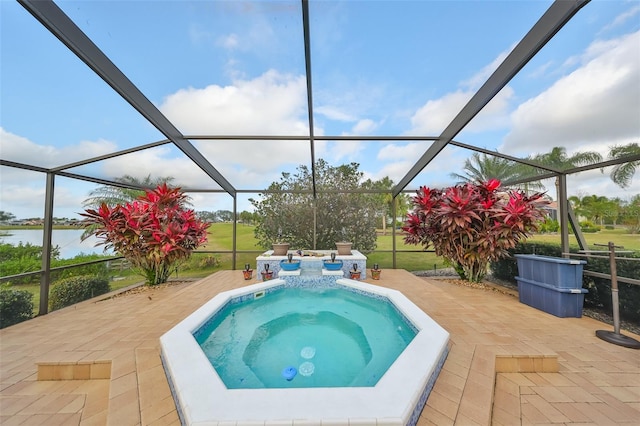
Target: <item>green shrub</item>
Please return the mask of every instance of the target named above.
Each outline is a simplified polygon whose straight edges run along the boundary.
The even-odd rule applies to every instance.
[[[89,276],[76,276],[59,281],[54,284],[50,292],[49,301],[49,309],[53,311],[91,298],[106,293],[110,291],[109,280],[103,277]]]
[[[546,220],[540,224],[539,228],[539,232],[542,233],[554,233],[558,232],[560,226],[558,221],[550,218],[546,218]]]
[[[0,289],[0,328],[4,328],[27,320],[31,318],[33,314],[33,294],[26,290],[20,290],[12,288],[8,286],[2,286]]]
[[[597,225],[589,221],[581,221],[580,224],[581,231],[584,233],[595,233],[600,231],[600,227]]]

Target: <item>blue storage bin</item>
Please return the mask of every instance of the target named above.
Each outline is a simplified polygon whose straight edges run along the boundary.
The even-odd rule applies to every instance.
[[[519,298],[520,302],[530,306],[559,317],[581,317],[584,299],[584,294],[589,292],[587,289],[579,288],[561,288],[548,284],[538,282],[520,277],[515,277],[518,285]]]
[[[574,260],[570,259],[536,255],[516,254],[519,277],[540,283],[549,284],[559,288],[578,289],[582,288],[583,266],[587,262],[580,260]]]

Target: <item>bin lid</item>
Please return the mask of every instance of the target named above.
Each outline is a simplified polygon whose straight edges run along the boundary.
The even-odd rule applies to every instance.
[[[530,254],[515,254],[514,256],[517,258],[523,259],[538,260],[564,264],[577,265],[583,265],[587,263],[586,261],[582,260],[573,259],[542,255]]]

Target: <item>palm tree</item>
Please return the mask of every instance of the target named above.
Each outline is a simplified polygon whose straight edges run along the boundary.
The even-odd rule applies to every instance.
[[[563,170],[596,163],[602,161],[602,157],[599,153],[590,151],[582,152],[577,152],[571,156],[567,156],[566,148],[562,147],[554,147],[550,152],[543,154],[537,154],[530,159],[543,165],[548,166]]]
[[[112,206],[120,204],[125,204],[134,200],[145,193],[143,190],[135,189],[127,187],[121,187],[105,185],[101,185],[89,193],[89,197],[83,201],[83,208],[98,209],[103,203]],[[163,177],[153,178],[149,175],[142,179],[129,175],[124,176],[113,179],[119,183],[139,187],[152,189],[164,183],[169,183],[173,181],[174,177]]]
[[[381,189],[390,191],[376,195],[377,198],[376,203],[381,207],[379,213],[382,219],[382,229],[383,235],[386,235],[387,222],[390,215],[392,216],[394,199],[396,204],[396,216],[404,216],[408,210],[410,202],[410,197],[406,194],[400,193],[394,198],[391,191],[395,184],[394,181],[387,176],[377,181],[373,181],[369,180],[362,185],[365,187],[370,187],[373,189]],[[393,221],[395,227],[396,218],[394,216]]]
[[[627,161],[628,162],[615,165],[610,174],[612,181],[623,188],[627,188],[630,184],[637,168],[640,167],[640,160]],[[628,145],[616,146],[611,147],[608,155],[610,159],[620,159],[632,156],[636,158],[640,155],[640,145],[637,143],[629,143]]]
[[[562,147],[554,147],[550,152],[543,154],[538,154],[530,158],[531,161],[537,162],[542,165],[564,170],[586,165],[593,164],[602,161],[602,157],[599,153],[590,151],[582,152],[577,152],[571,156],[567,156],[566,148]],[[559,189],[559,182],[556,178],[556,190],[558,195]]]
[[[463,168],[465,174],[451,173],[450,176],[463,182],[480,183],[486,182],[491,179],[497,179],[502,182],[506,182],[521,179],[527,176],[531,176],[535,174],[535,169],[527,165],[522,164],[496,156],[484,154],[480,154],[476,152],[471,157],[466,159]],[[529,183],[515,185],[513,186],[526,190],[540,190],[545,188],[540,182],[529,182]]]
[[[590,220],[597,224],[604,225],[604,220],[606,216],[612,216],[612,212],[616,210],[615,203],[604,196],[594,195],[585,196],[581,200],[581,207],[579,213],[585,216]]]

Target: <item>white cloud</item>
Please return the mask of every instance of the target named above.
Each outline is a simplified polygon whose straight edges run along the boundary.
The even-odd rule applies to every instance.
[[[357,135],[370,134],[376,129],[378,128],[378,123],[370,119],[361,119],[354,125],[352,129],[352,133]]]
[[[470,91],[477,91],[486,81],[506,58],[510,52],[515,46],[515,43],[511,48],[507,50],[502,52],[490,63],[484,67],[467,80],[462,82],[460,85]]]
[[[604,32],[620,26],[626,22],[633,18],[640,13],[640,5],[635,5],[615,18],[613,22],[603,28],[601,32]]]
[[[238,35],[236,34],[229,34],[227,35],[218,37],[217,42],[218,45],[226,49],[231,50],[235,49],[239,46],[239,42]]]
[[[240,134],[249,135],[254,134],[277,135],[308,135],[308,128],[306,121],[306,84],[304,76],[283,75],[273,69],[252,80],[238,80],[229,86],[211,85],[201,89],[191,88],[183,89],[166,97],[160,107],[161,111],[185,134]]]
[[[229,86],[211,85],[201,89],[191,88],[181,90],[166,97],[160,108],[177,126],[184,134],[239,135],[289,135],[304,136],[309,134],[306,118],[306,82],[303,76],[283,74],[271,70],[252,80],[238,80]],[[212,141],[206,142],[202,141],[195,143],[201,151],[219,171],[223,173],[234,186],[242,187],[262,185],[266,178],[277,177],[283,165],[308,163],[310,149],[307,141],[237,141],[232,143]],[[315,128],[315,134],[322,135],[322,129]]]
[[[465,89],[460,89],[454,92],[447,93],[439,98],[429,100],[411,116],[411,129],[406,133],[412,135],[419,135],[438,136],[463,108],[472,97],[480,86],[485,82],[507,55],[508,50],[500,54],[488,65],[468,79],[460,84]],[[514,93],[512,88],[505,86],[483,109],[465,128],[465,132],[480,132],[493,129],[502,128],[508,125],[508,114],[510,102],[513,98]]]
[[[345,122],[352,122],[358,119],[354,116],[335,106],[324,105],[318,107],[314,109],[314,113],[320,114],[332,120],[340,121]]]
[[[581,59],[582,65],[574,71],[560,79],[547,90],[521,104],[512,114],[512,129],[506,137],[500,151],[525,155],[530,154],[533,146],[535,152],[548,152],[553,146],[563,146],[569,151],[578,149],[583,151],[586,144],[597,144],[609,146],[640,135],[640,126],[638,116],[640,108],[640,56],[637,49],[640,44],[640,31],[612,40],[594,42],[585,52]]]
[[[388,175],[396,184],[402,179],[427,150],[433,142],[425,141],[423,142],[390,143],[383,146],[378,152],[376,160],[383,165],[379,170],[367,172],[373,179],[380,179]],[[458,148],[446,148],[439,153],[436,161],[432,161],[423,172],[420,173],[414,180],[418,185],[430,185],[437,186],[433,179],[437,176],[447,175],[451,172],[453,164],[461,164],[462,160],[460,154],[465,155],[463,150]],[[438,182],[442,182],[442,179],[438,178]]]
[[[109,141],[104,140],[90,141],[81,141],[76,144],[61,147],[57,147],[50,145],[40,145],[24,137],[9,132],[0,127],[0,151],[3,159],[20,163],[35,165],[47,168],[59,166],[86,159],[106,154],[116,150],[116,145]]]
[[[609,175],[612,168],[606,168],[603,173],[599,169],[578,173],[567,178],[567,191],[569,196],[582,196],[595,194],[599,195],[603,195],[609,198],[619,198],[623,200],[627,200],[640,193],[640,185],[637,184],[639,178],[636,173],[632,187],[624,189],[613,183]],[[549,194],[555,199],[556,198],[555,189],[553,182],[549,182],[549,184],[545,183]]]

